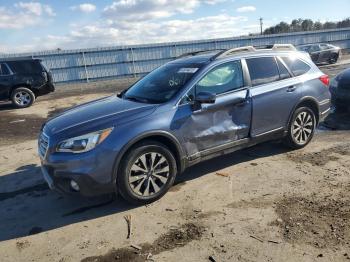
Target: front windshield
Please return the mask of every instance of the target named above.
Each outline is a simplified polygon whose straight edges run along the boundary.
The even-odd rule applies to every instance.
[[[174,95],[180,91],[199,69],[198,65],[193,65],[179,64],[174,63],[170,64],[167,64],[158,68],[147,75],[139,81],[126,91],[122,98],[126,99],[133,100],[146,103],[163,103],[169,101]]]

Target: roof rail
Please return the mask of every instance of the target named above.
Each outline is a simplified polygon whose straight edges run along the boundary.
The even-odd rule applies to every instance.
[[[193,56],[203,53],[207,53],[212,52],[219,51],[227,50],[225,49],[212,49],[210,50],[204,50],[191,52],[182,54],[176,57],[176,59],[182,58],[184,57]],[[222,52],[218,52],[220,53]]]
[[[218,58],[220,58],[231,55],[235,53],[244,52],[252,52],[257,50],[252,46],[243,46],[245,47],[241,47],[229,49],[223,52],[222,52],[215,57],[215,59]]]
[[[206,50],[198,51],[187,53],[181,55],[176,58],[177,59],[189,56],[194,56],[203,53],[213,52],[216,51],[220,51],[211,57],[210,60],[212,61],[219,58],[222,58],[242,52],[254,52],[260,49],[279,50],[294,51],[298,50],[291,44],[275,44],[273,45],[266,45],[255,48],[254,46],[246,46],[229,49],[228,50],[224,49],[218,49]]]
[[[295,51],[297,50],[294,45],[290,44],[275,44],[272,46],[272,50],[284,50]]]

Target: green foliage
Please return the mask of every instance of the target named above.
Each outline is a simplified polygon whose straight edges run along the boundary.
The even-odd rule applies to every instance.
[[[313,20],[309,19],[304,19],[298,18],[300,19],[295,19],[289,24],[285,22],[281,22],[278,24],[274,26],[268,28],[264,30],[264,34],[273,34],[286,33],[293,32],[312,31],[317,30],[332,29],[350,27],[350,18],[348,18],[338,22],[328,22],[322,23],[319,21],[314,22]]]

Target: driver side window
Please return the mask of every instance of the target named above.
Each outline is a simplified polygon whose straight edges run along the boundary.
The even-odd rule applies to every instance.
[[[244,85],[242,69],[240,61],[234,61],[220,65],[213,69],[208,73],[197,83],[196,88],[196,93],[204,92],[208,92],[213,93],[217,95],[227,92],[235,90],[240,88]]]

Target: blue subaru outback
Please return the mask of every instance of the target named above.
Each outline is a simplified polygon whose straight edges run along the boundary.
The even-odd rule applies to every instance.
[[[117,192],[128,201],[135,204],[147,204],[162,197],[172,185],[176,176],[193,164],[268,140],[281,139],[292,148],[297,149],[306,146],[312,138],[317,124],[326,116],[330,109],[329,78],[317,68],[306,53],[296,51],[292,45],[275,45],[270,49],[256,49],[250,46],[221,51],[192,54],[177,59],[162,66],[151,72],[122,93],[77,106],[47,121],[40,134],[38,144],[44,178],[52,189],[65,193],[77,193],[87,196]]]

